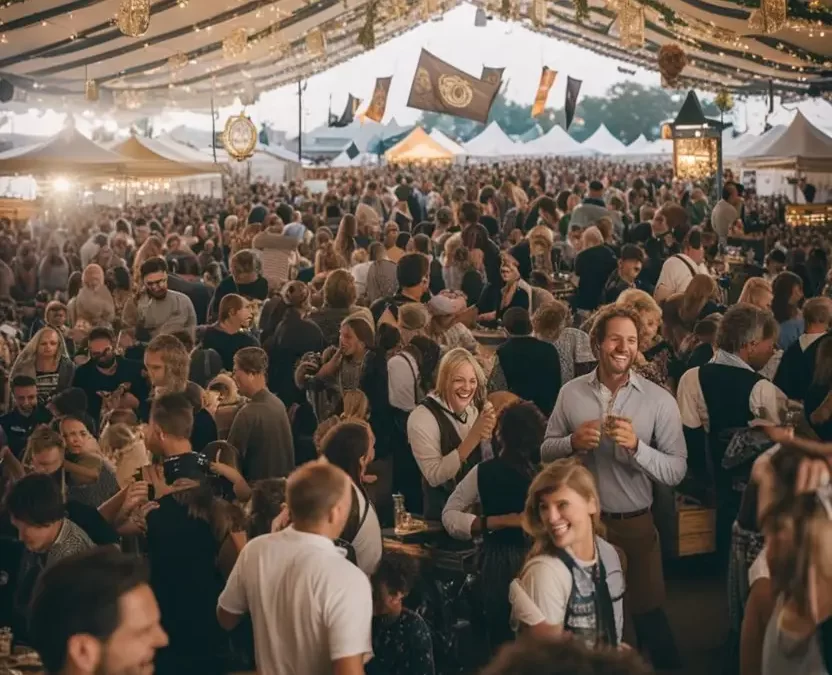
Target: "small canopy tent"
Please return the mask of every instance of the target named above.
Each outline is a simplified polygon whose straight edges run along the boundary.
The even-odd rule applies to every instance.
[[[516,156],[522,154],[522,146],[518,146],[509,138],[496,121],[489,124],[480,134],[464,144],[465,153],[474,158],[495,158]]]
[[[73,126],[68,126],[56,135],[40,143],[13,149],[0,154],[0,175],[25,174],[37,175],[56,174],[66,174],[70,176],[116,176],[125,174],[125,158],[111,151],[101,147],[83,135]]]
[[[447,150],[448,150],[456,156],[465,154],[465,150],[462,145],[461,145],[449,137],[438,129],[434,129],[430,132],[429,136]]]
[[[759,140],[759,136],[747,132],[735,137],[727,137],[723,136],[723,156],[727,159],[734,159],[739,157],[743,152],[749,148]]]
[[[832,172],[832,138],[810,122],[802,113],[798,112],[791,124],[761,153],[750,157],[744,162],[744,166],[761,169],[783,169],[804,172]]]
[[[118,142],[111,147],[112,151],[124,157],[129,164],[128,172],[131,177],[151,177],[155,178],[178,177],[218,172],[218,168],[210,162],[191,163],[164,144],[142,137],[132,136],[125,140]]]
[[[384,156],[386,161],[390,163],[423,162],[449,162],[453,160],[454,154],[428,135],[421,127],[417,127],[412,130],[409,135],[387,151]]]
[[[533,156],[554,155],[559,156],[578,155],[583,152],[581,144],[572,137],[559,125],[554,125],[546,134],[524,144],[523,149],[523,154]]]
[[[607,127],[602,123],[595,132],[587,139],[582,144],[582,149],[589,150],[605,155],[626,155],[627,147],[607,129]]]

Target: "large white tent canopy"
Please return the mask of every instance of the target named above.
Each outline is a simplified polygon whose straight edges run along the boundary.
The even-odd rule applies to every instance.
[[[510,139],[497,122],[493,121],[478,135],[463,145],[466,154],[473,158],[480,158],[484,159],[516,156],[522,153],[522,147]]]
[[[435,129],[430,132],[429,136],[443,147],[451,152],[456,156],[460,156],[465,154],[465,150],[462,145],[461,145],[449,137],[440,130],[439,129]]]
[[[621,141],[612,134],[604,124],[601,124],[595,132],[582,143],[582,148],[586,150],[605,155],[626,155],[627,147]]]
[[[560,126],[555,124],[546,134],[524,144],[523,149],[523,154],[534,156],[541,156],[550,155],[561,156],[578,155],[584,152],[582,145],[571,136]]]

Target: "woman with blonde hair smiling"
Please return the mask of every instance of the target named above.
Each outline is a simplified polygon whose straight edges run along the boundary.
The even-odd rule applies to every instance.
[[[554,461],[535,477],[529,489],[523,516],[523,528],[533,540],[532,548],[520,576],[511,584],[509,596],[512,607],[512,620],[521,632],[528,631],[532,636],[544,639],[561,636],[565,631],[591,646],[619,646],[622,642],[624,578],[620,559],[615,548],[600,537],[602,531],[600,505],[596,484],[590,471],[578,459],[571,458]]]
[[[435,389],[411,412],[407,422],[408,441],[423,478],[424,515],[429,520],[439,520],[449,495],[457,484],[482,457],[480,445],[482,441],[489,441],[496,422],[493,406],[485,401],[485,377],[479,364],[471,353],[460,347],[448,352],[440,362]]]

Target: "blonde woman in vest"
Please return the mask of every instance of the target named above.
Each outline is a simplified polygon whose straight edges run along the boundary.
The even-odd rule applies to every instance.
[[[509,593],[513,626],[538,638],[556,638],[566,632],[591,646],[619,646],[622,642],[624,577],[620,558],[614,547],[601,538],[600,501],[592,474],[578,459],[571,458],[554,461],[535,477],[529,490],[523,515],[523,528],[533,540],[532,549],[520,575],[511,585]]]
[[[480,443],[490,439],[496,422],[496,416],[493,406],[485,400],[485,376],[479,364],[472,354],[465,349],[457,348],[448,352],[440,362],[435,389],[410,413],[407,423],[408,441],[423,479],[424,514],[427,519],[439,520],[448,497],[458,481],[481,459]]]

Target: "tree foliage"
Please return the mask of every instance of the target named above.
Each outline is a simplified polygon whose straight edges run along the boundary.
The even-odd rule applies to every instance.
[[[642,133],[649,141],[659,137],[661,124],[674,118],[682,105],[684,95],[658,87],[646,87],[630,80],[612,85],[603,97],[580,97],[575,116],[569,132],[576,140],[583,141],[595,132],[603,122],[612,134],[626,143],[632,142]],[[505,132],[514,137],[531,136],[535,127],[543,134],[557,124],[565,127],[565,113],[563,108],[547,108],[537,120],[530,117],[531,105],[523,105],[507,99],[501,92],[495,100],[489,115],[488,122],[497,121]],[[480,133],[484,125],[468,120],[438,113],[424,112],[417,123],[428,131],[437,128],[451,137],[466,141]],[[702,100],[704,113],[711,117],[719,117],[719,112],[713,102]]]

